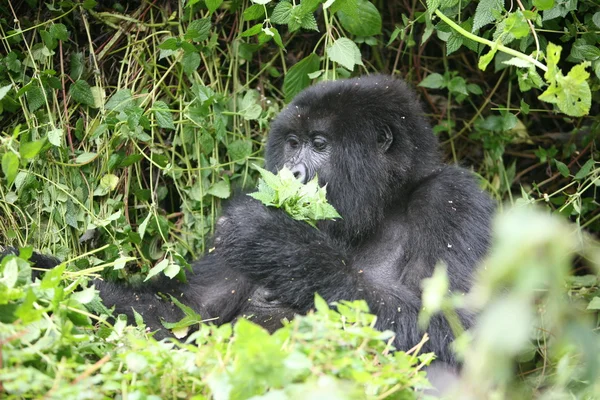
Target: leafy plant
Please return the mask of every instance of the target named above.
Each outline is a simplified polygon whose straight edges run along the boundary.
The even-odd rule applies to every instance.
[[[259,181],[258,186],[258,191],[248,195],[260,201],[267,206],[271,206],[277,208],[281,208],[294,219],[306,222],[315,228],[318,220],[336,219],[341,217],[332,205],[327,202],[326,195],[326,186],[319,187],[318,180],[316,176],[306,184],[302,184],[286,166],[280,170],[277,175],[259,167],[255,166],[259,171],[262,177]]]

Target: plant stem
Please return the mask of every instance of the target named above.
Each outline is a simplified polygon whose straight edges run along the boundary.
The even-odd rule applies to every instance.
[[[435,14],[459,33],[467,38],[479,43],[484,44],[503,52],[514,56],[530,63],[536,66],[545,72],[548,70],[547,66],[538,61],[532,57],[505,46],[500,43],[491,41],[480,37],[466,30],[460,26],[451,19],[445,15],[439,10],[435,10]]]

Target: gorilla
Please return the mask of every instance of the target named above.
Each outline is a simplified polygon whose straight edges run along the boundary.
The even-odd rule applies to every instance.
[[[268,208],[246,194],[236,195],[224,208],[216,226],[212,251],[193,264],[193,271],[185,284],[162,277],[157,281],[131,289],[127,285],[96,280],[95,284],[105,305],[133,320],[132,308],[142,315],[146,324],[161,338],[168,334],[161,325],[161,318],[174,322],[183,317],[183,312],[170,302],[160,298],[156,293],[170,294],[205,318],[221,325],[244,316],[273,331],[284,319],[308,312],[313,306],[315,292],[329,302],[364,299],[377,317],[377,328],[395,331],[395,348],[405,351],[420,342],[423,333],[416,324],[421,306],[421,280],[431,276],[438,261],[446,264],[452,292],[467,292],[471,286],[474,270],[488,249],[493,202],[479,187],[471,173],[462,168],[444,164],[435,138],[412,91],[404,82],[388,76],[378,75],[316,84],[298,94],[273,122],[266,147],[266,169],[275,172],[286,166],[304,183],[317,176],[320,185],[327,184],[327,199],[337,210],[343,219],[318,222],[317,229],[304,222],[293,220],[280,209]],[[451,364],[457,362],[449,348],[453,335],[448,322],[440,315],[431,320],[428,330],[429,338],[422,351],[434,351],[439,359]],[[473,316],[462,312],[459,317],[468,328]]]

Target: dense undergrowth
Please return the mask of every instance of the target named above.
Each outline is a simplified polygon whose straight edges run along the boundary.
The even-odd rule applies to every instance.
[[[385,341],[390,335],[371,330],[372,319],[357,304],[333,313],[322,304],[316,314],[295,320],[272,337],[249,323],[199,330],[198,345],[147,341],[142,329],[109,323],[92,289],[84,289],[90,276],[101,273],[108,279],[145,277],[161,273],[183,279],[187,262],[202,255],[222,200],[229,198],[236,188],[255,188],[269,121],[299,91],[314,81],[377,72],[398,75],[416,86],[449,161],[471,167],[498,203],[521,209],[499,214],[494,249],[475,290],[466,298],[446,297],[443,269],[425,284],[425,321],[431,312],[451,312],[464,304],[483,310],[477,328],[457,341],[457,352],[464,360],[460,398],[594,398],[600,393],[598,328],[600,251],[594,239],[600,230],[599,186],[600,8],[591,1],[460,1],[396,2],[356,0],[131,2],[11,1],[0,3],[0,244],[32,248],[57,255],[66,264],[33,282],[28,264],[17,258],[5,258],[0,267],[0,393],[13,398],[97,398],[120,396],[124,398],[243,398],[259,395],[276,398],[306,398],[308,392],[331,398],[410,398],[421,394],[413,389],[427,386],[421,371],[431,358],[391,352]],[[527,211],[535,203],[543,212]]]

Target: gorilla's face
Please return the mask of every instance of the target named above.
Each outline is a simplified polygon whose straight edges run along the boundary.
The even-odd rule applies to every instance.
[[[323,178],[331,168],[329,164],[332,150],[332,144],[326,132],[316,131],[306,133],[290,133],[285,137],[284,152],[284,166],[291,170],[296,178],[304,184],[311,180],[317,175]]]

